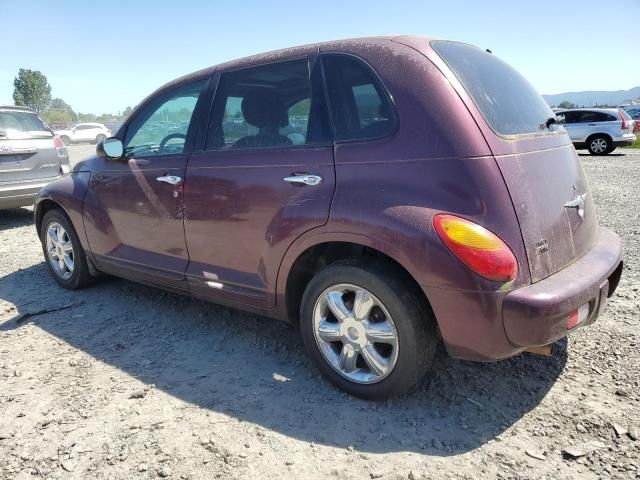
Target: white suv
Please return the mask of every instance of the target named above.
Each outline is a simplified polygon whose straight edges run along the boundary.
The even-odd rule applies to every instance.
[[[67,145],[74,143],[79,143],[86,142],[97,143],[113,135],[111,132],[105,125],[98,123],[78,123],[68,129],[60,130],[55,132],[62,140]]]
[[[588,149],[592,155],[605,155],[611,153],[616,147],[629,146],[635,142],[636,136],[632,133],[633,127],[633,122],[630,116],[624,110],[615,108],[608,109],[602,108],[592,108],[588,109],[582,109],[564,110],[556,112],[557,116],[564,117],[564,125],[576,149]]]

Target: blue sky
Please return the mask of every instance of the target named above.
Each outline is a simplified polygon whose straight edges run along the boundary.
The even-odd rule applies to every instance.
[[[21,67],[42,71],[50,79],[53,97],[61,97],[78,112],[114,113],[138,102],[154,89],[175,77],[237,57],[295,45],[331,39],[380,34],[419,34],[465,41],[491,50],[523,73],[542,94],[581,90],[619,90],[640,85],[640,38],[637,32],[637,22],[640,17],[640,0],[618,0],[606,2],[595,0],[468,0],[410,1],[406,0],[274,1],[150,0],[95,2],[68,0],[0,0],[0,104],[12,103],[13,79]]]

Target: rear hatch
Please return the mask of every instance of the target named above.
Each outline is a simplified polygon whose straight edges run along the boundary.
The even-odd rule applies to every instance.
[[[532,283],[541,280],[569,265],[589,250],[595,241],[597,234],[597,221],[588,183],[576,152],[562,126],[546,122],[556,117],[544,100],[522,75],[491,53],[466,44],[444,41],[432,41],[432,47],[451,71],[445,72],[475,118],[492,151],[510,194],[519,223],[530,269]]]
[[[44,124],[36,114],[28,111],[8,109],[0,109],[0,183],[5,183],[29,180],[47,179],[60,175],[61,169],[59,154],[55,146],[53,133]]]

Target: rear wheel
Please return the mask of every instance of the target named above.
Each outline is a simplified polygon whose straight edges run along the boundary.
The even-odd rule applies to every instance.
[[[304,293],[301,306],[301,331],[306,348],[314,362],[327,379],[350,394],[369,399],[379,399],[408,392],[417,386],[433,361],[437,342],[435,322],[429,309],[393,266],[349,261],[335,263],[325,268],[311,280]]]
[[[609,138],[603,135],[597,135],[590,138],[587,143],[587,147],[589,151],[592,155],[605,155],[609,153],[613,150],[611,142]]]
[[[102,134],[98,134],[96,138],[96,144],[97,144],[105,140],[106,138],[106,136]]]
[[[40,234],[44,255],[50,272],[58,283],[66,289],[79,289],[89,285],[91,278],[86,257],[73,226],[62,210],[55,209],[46,213],[43,219]]]
[[[69,137],[67,136],[62,136],[60,137],[64,144],[67,146],[71,144],[71,141]]]

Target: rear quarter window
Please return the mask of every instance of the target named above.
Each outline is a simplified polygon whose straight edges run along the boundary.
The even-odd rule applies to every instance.
[[[546,120],[555,115],[547,103],[528,81],[512,67],[492,54],[470,45],[448,41],[432,41],[431,46],[453,72],[470,96],[488,124],[496,133],[502,136],[542,133],[549,132],[545,125]]]

